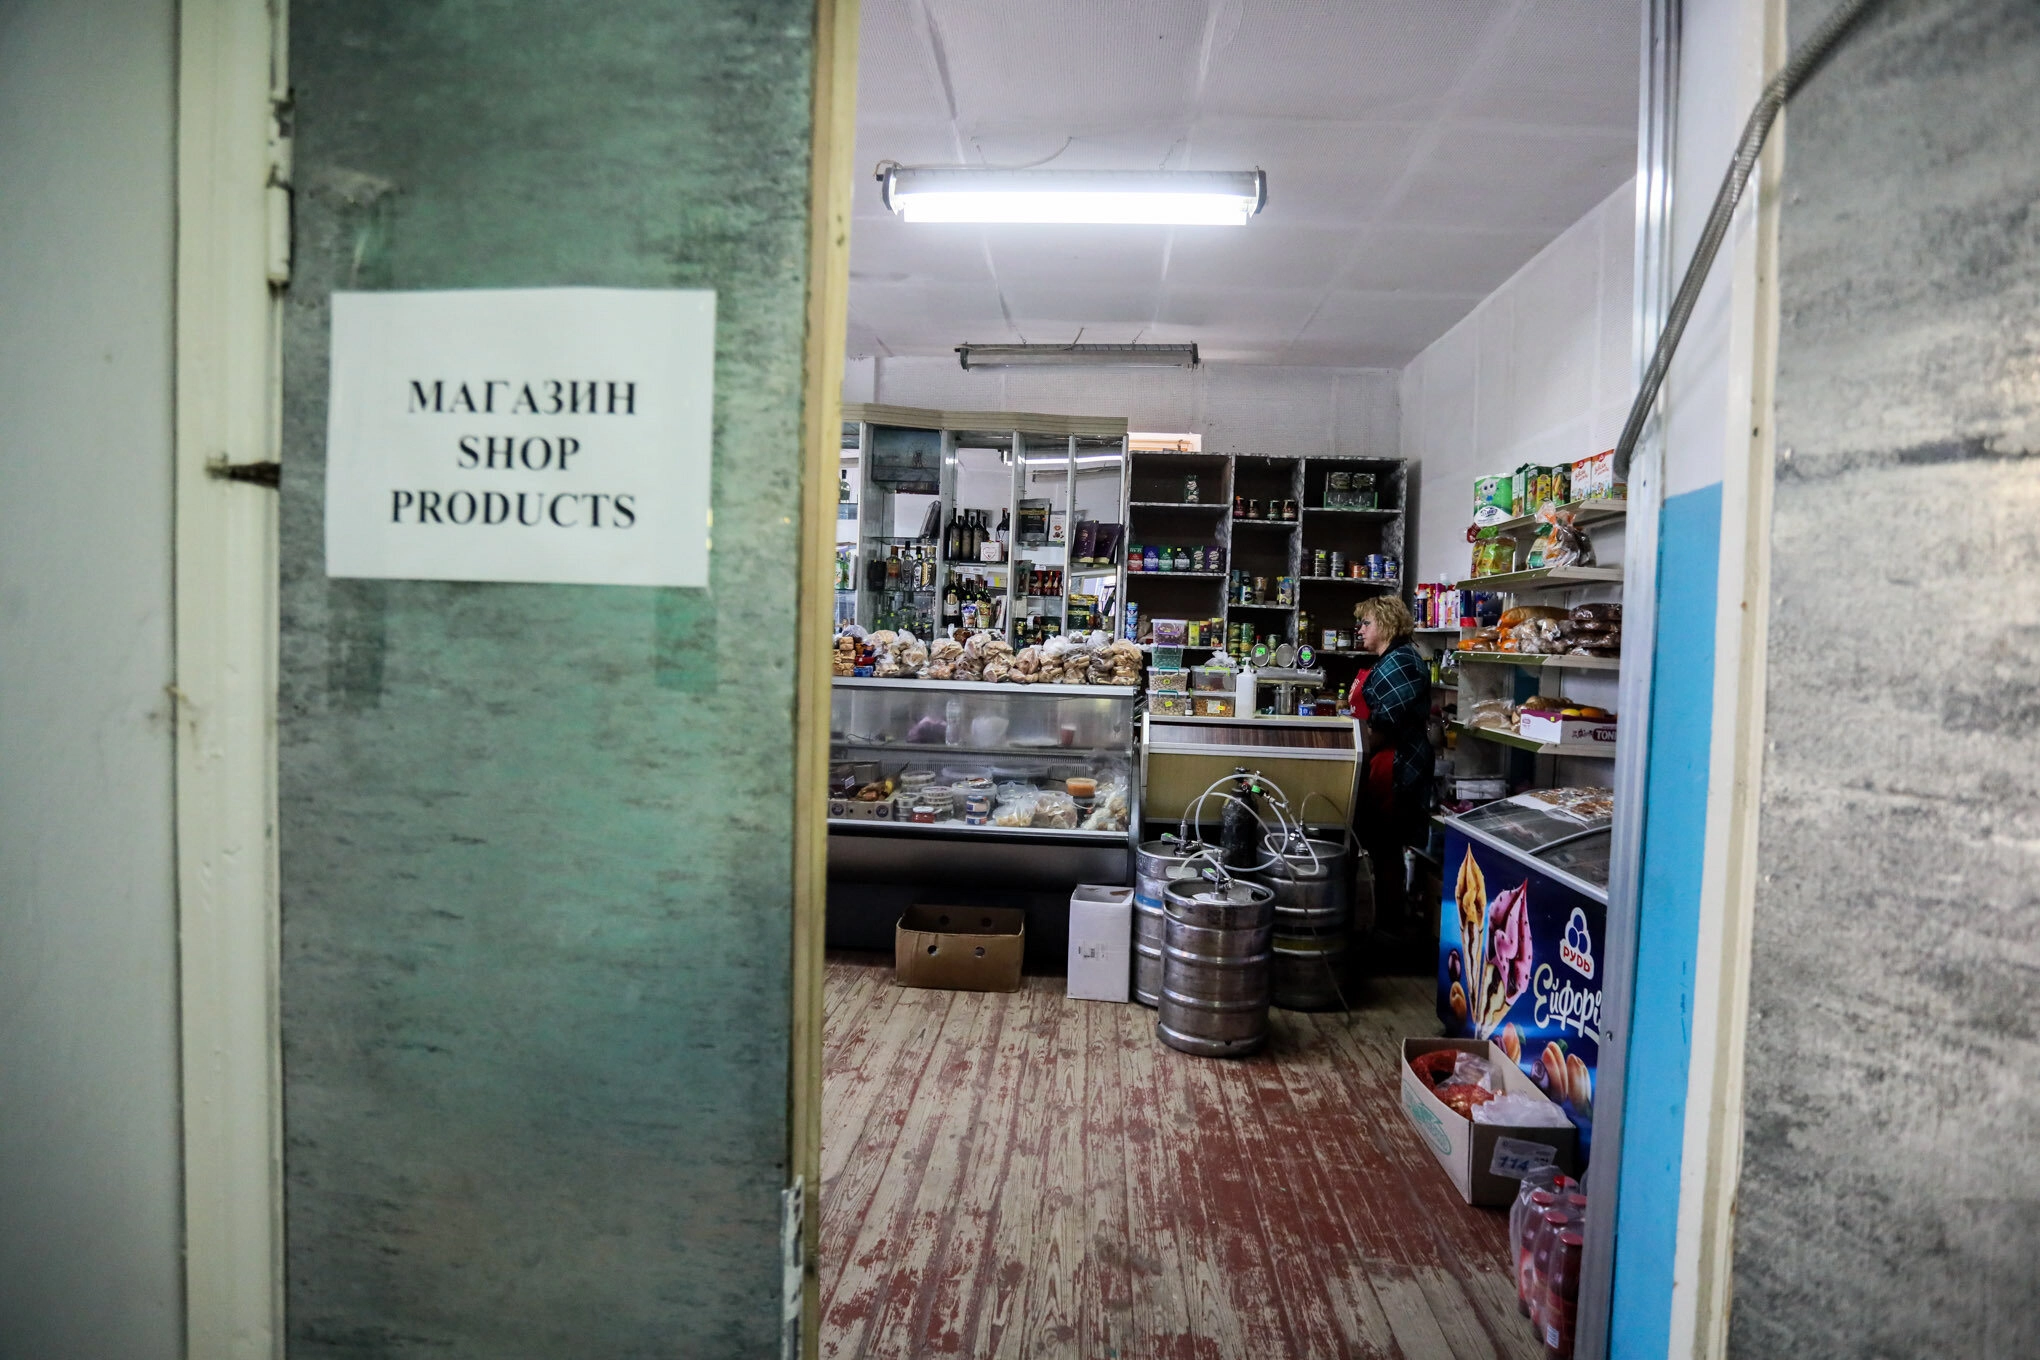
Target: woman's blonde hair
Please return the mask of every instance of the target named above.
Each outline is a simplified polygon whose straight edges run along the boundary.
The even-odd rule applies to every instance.
[[[1355,621],[1368,619],[1389,633],[1389,645],[1394,646],[1411,640],[1414,632],[1414,618],[1402,599],[1392,595],[1380,595],[1367,598],[1354,606]]]

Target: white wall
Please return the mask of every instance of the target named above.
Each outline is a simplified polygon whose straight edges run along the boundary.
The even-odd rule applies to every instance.
[[[182,1353],[175,915],[171,822],[171,409],[175,6],[168,0],[113,0],[94,5],[12,0],[0,7],[0,491],[11,511],[0,539],[0,1357],[28,1360],[166,1360]]]
[[[1466,575],[1471,559],[1464,532],[1471,519],[1475,477],[1511,471],[1520,464],[1569,461],[1613,447],[1634,392],[1632,340],[1635,187],[1632,179],[1574,224],[1403,370],[1400,382],[1401,446],[1418,489],[1414,580],[1453,581]],[[1619,561],[1619,533],[1596,534],[1596,547],[1610,562]]]
[[[1208,364],[1196,369],[962,369],[954,358],[853,358],[846,369],[844,400],[961,410],[1012,411],[1127,417],[1135,431],[1200,433],[1207,451],[1395,456],[1399,440],[1396,375],[1392,370]]]

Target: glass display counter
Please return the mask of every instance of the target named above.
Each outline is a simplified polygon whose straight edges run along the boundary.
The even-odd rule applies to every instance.
[[[832,682],[829,825],[831,878],[883,881],[959,878],[1032,885],[1125,881],[1140,814],[1134,688],[837,677]]]

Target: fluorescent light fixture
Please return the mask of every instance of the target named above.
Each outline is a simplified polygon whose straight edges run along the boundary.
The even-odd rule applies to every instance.
[[[1060,366],[1195,367],[1200,363],[1196,343],[1184,344],[966,344],[955,347],[962,367],[966,370],[985,367]]]
[[[877,173],[886,206],[909,222],[1066,224],[1130,224],[1242,226],[1266,204],[1266,177],[1262,171],[1125,171],[1013,170],[885,165]]]

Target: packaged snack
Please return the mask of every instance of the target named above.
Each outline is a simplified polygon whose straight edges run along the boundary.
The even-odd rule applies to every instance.
[[[1074,798],[1066,792],[1045,792],[1035,797],[1031,824],[1036,827],[1059,829],[1077,829],[1079,822],[1079,812]]]
[[[1529,553],[1527,567],[1533,569],[1594,565],[1594,557],[1591,542],[1575,523],[1573,513],[1547,504],[1536,513],[1540,528]]]
[[[1475,577],[1497,574],[1514,570],[1514,540],[1502,534],[1498,529],[1486,528],[1478,531],[1473,542],[1471,575]]]
[[[1601,623],[1619,625],[1622,614],[1622,606],[1618,603],[1599,602],[1576,605],[1569,612],[1570,618],[1575,622],[1585,624]]]

